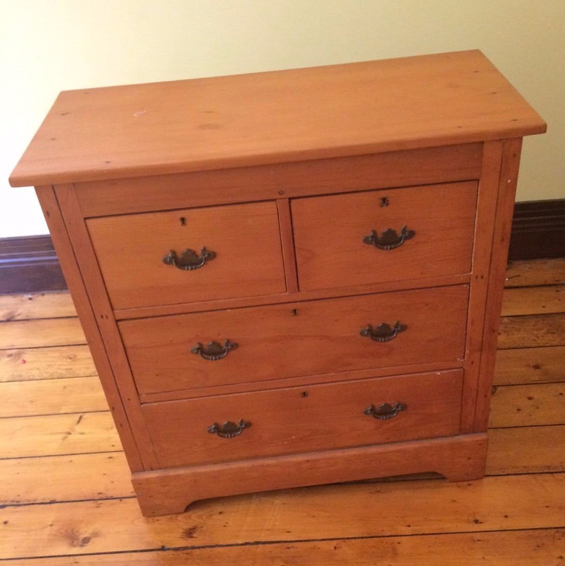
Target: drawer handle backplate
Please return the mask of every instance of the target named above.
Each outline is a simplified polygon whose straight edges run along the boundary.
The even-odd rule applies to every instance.
[[[203,359],[210,361],[217,361],[227,356],[230,351],[237,348],[239,344],[229,341],[231,340],[225,340],[223,345],[215,341],[213,341],[204,346],[200,343],[190,349],[191,354],[199,355]]]
[[[360,331],[360,335],[371,338],[373,340],[379,342],[386,342],[394,339],[400,332],[404,332],[407,328],[407,326],[396,321],[392,327],[386,323],[382,323],[374,329],[372,325],[368,325]]]
[[[363,242],[368,245],[371,245],[379,249],[387,251],[400,247],[405,241],[415,237],[415,231],[409,229],[405,226],[403,226],[398,234],[394,229],[388,228],[379,237],[376,231],[372,229],[371,233],[363,238]]]
[[[215,423],[211,426],[207,428],[208,433],[215,434],[221,438],[229,439],[240,435],[244,429],[251,427],[251,422],[245,421],[241,418],[237,424],[230,421],[225,422],[221,425]]]
[[[212,260],[216,257],[216,253],[208,250],[204,247],[201,250],[200,256],[193,249],[185,249],[178,257],[175,251],[170,250],[169,254],[164,257],[163,258],[162,262],[168,265],[172,265],[178,269],[183,270],[190,271],[198,269],[204,266],[207,262]]]
[[[387,420],[396,417],[398,413],[407,409],[407,405],[403,403],[398,402],[391,406],[389,403],[384,403],[375,408],[372,404],[362,412],[365,414],[371,416],[376,419],[381,420]]]

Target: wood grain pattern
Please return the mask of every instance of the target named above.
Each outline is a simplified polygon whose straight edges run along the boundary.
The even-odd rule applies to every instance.
[[[24,348],[0,351],[0,382],[24,381],[28,380],[91,376],[97,373],[88,346],[84,345],[68,346],[37,348]]]
[[[357,285],[401,279],[413,279],[470,272],[477,197],[477,183],[470,182],[456,184],[365,192],[343,195],[296,199],[291,202],[295,239],[300,290],[308,290]],[[374,229],[379,236],[387,229],[392,228],[399,234],[403,226],[415,231],[415,236],[396,249],[385,251],[366,244],[363,240]]]
[[[59,183],[215,169],[362,154],[516,137],[545,132],[545,123],[479,50],[267,73],[62,92],[9,179],[13,186]]]
[[[156,305],[281,293],[286,291],[276,203],[267,202],[253,204],[216,207],[91,219],[87,225],[112,305],[119,309]],[[216,258],[195,271],[185,271],[163,263],[162,259],[172,250],[179,256],[188,247],[199,254],[203,247],[216,253]]]
[[[168,549],[138,553],[102,554],[34,559],[33,564],[37,566],[153,566],[157,564],[165,566],[180,566],[188,563],[200,566],[223,566],[227,564],[249,564],[266,566],[299,565],[308,557],[308,566],[340,566],[353,563],[357,566],[375,566],[375,556],[396,566],[453,566],[455,556],[458,566],[474,566],[481,564],[488,566],[514,566],[519,563],[525,563],[529,566],[541,566],[558,565],[565,552],[565,529],[549,529],[499,532],[484,532],[480,534],[454,534],[353,539],[336,539],[324,541],[304,541],[208,548]],[[30,562],[26,559],[11,561],[16,566],[26,565]]]
[[[495,378],[494,385],[503,385],[552,382],[565,381],[565,347],[556,347],[528,348],[505,350],[499,350],[496,357]]]
[[[483,336],[490,267],[498,190],[503,152],[503,141],[485,142],[483,146],[482,168],[479,181],[476,208],[477,214],[474,229],[474,238],[472,264],[472,275],[469,298],[465,352],[463,395],[461,418],[461,433],[469,433],[474,431],[477,393],[480,379],[480,366],[483,349]]]
[[[463,355],[468,286],[457,286],[444,288],[412,291],[241,309],[121,322],[119,327],[140,394],[242,383],[251,383],[278,378],[321,374],[352,370],[394,366],[400,364],[437,361],[451,361],[455,364]],[[210,362],[188,351],[198,343],[206,344],[213,339],[222,343],[227,338],[239,346],[220,361]],[[408,329],[389,342],[378,343],[358,334],[367,324],[378,325],[385,321],[392,326],[396,320],[406,325]]]
[[[544,425],[551,424],[565,424],[565,383],[551,383],[547,384],[503,386],[495,388],[492,400],[492,410],[489,424],[491,427],[506,426]]]
[[[406,442],[297,454],[191,467],[136,473],[132,476],[134,487],[143,515],[150,516],[184,512],[186,504],[194,501],[221,496],[358,480],[376,476],[400,475],[435,470],[451,481],[467,481],[483,477],[485,468],[487,441],[486,434],[429,439],[413,442]]]
[[[120,442],[113,422],[109,412],[43,416],[0,419],[0,435],[2,439],[2,452],[0,458],[21,458],[94,452],[108,452],[121,450]]]
[[[554,313],[565,313],[565,285],[555,285],[530,288],[514,288],[506,289],[503,295],[502,316],[511,316]]]
[[[516,428],[502,428],[489,430],[489,446],[486,473],[499,475],[510,474],[528,474],[561,472],[565,471],[565,452],[563,448],[565,444],[565,425],[555,426],[527,426]]]
[[[450,286],[469,283],[471,279],[471,274],[459,274],[461,275],[442,276],[423,279],[409,279],[385,282],[374,284],[308,291],[301,291],[279,295],[271,295],[242,298],[186,303],[129,309],[120,309],[113,312],[117,320],[126,320],[157,317],[170,315],[196,313],[205,311],[210,312],[221,310],[255,306],[285,304],[301,301],[315,301],[321,299],[373,294],[415,289]]]
[[[138,448],[133,436],[132,428],[126,414],[123,400],[117,386],[112,368],[109,362],[104,341],[97,320],[99,313],[94,311],[83,277],[76,260],[75,250],[71,242],[68,230],[69,225],[64,219],[54,188],[50,186],[36,187],[36,193],[59,255],[62,269],[66,280],[69,284],[71,295],[79,316],[88,336],[88,343],[113,417],[117,425],[121,441],[126,450],[128,461],[132,470],[141,470],[142,464]],[[70,225],[73,226],[73,219],[71,214]]]
[[[481,170],[482,143],[467,144],[402,151],[275,164],[264,166],[197,172],[186,174],[147,177],[80,183],[74,185],[82,213],[87,217],[162,210],[297,197],[315,194],[331,194],[371,189],[410,186],[477,179]]]
[[[5,323],[0,323],[0,350],[39,347],[78,345],[86,344],[86,340],[81,323],[77,317],[71,318],[27,320]]]
[[[74,293],[80,293],[79,302],[75,301],[79,315],[86,323],[90,342],[94,345],[93,354],[104,391],[115,420],[132,471],[142,469],[151,469],[154,463],[154,455],[151,446],[147,444],[147,430],[140,412],[139,401],[129,366],[113,315],[111,306],[88,233],[85,221],[80,212],[72,186],[68,185],[55,186],[58,216],[64,223],[65,234],[60,237],[65,247],[72,245],[72,249],[65,250],[69,263],[68,268],[76,283]],[[79,310],[79,306],[84,307],[84,311]]]
[[[108,411],[108,406],[98,376],[83,377],[3,383],[0,389],[2,400],[0,407],[0,418],[71,413],[80,413],[84,411]]]
[[[499,337],[498,344],[500,349],[523,348],[565,346],[565,314],[536,315],[515,317],[502,317],[500,324]]]
[[[509,262],[507,267],[505,287],[525,287],[560,284],[565,284],[565,258],[556,258],[552,259],[544,259],[524,261],[517,261]]]
[[[61,318],[76,317],[77,313],[69,293],[62,290],[62,292],[41,293],[10,295],[0,295],[0,322],[47,318]]]
[[[113,453],[79,454],[71,456],[47,456],[39,458],[31,458],[0,460],[0,505],[15,505],[30,504],[131,497],[134,495],[128,466],[123,451]],[[49,481],[39,481],[43,478]]]
[[[488,424],[489,404],[494,376],[495,361],[500,323],[500,315],[504,288],[505,270],[508,254],[512,217],[522,145],[522,138],[508,140],[504,142],[495,218],[490,269],[488,275],[488,291],[486,302],[484,324],[482,333],[483,337],[478,378],[475,416],[473,430],[477,432],[486,430]]]
[[[162,468],[196,464],[214,463],[300,452],[310,452],[370,444],[377,444],[458,434],[459,428],[462,370],[455,371],[354,381],[204,398],[195,400],[143,404],[143,412],[148,424],[156,453]],[[230,421],[236,423],[241,419],[252,424],[235,439],[223,439],[208,432],[208,427]],[[390,420],[379,420],[365,414],[363,410],[372,405],[376,408],[385,402],[393,406],[398,402],[408,407]]]
[[[110,453],[78,454],[71,456],[46,456],[39,458],[31,458],[0,460],[0,505],[8,505],[132,497],[133,493],[128,466],[123,452]],[[562,449],[565,438],[565,425],[494,429],[490,431],[486,475],[492,475],[557,472],[565,472],[565,454]],[[47,478],[49,482],[38,482],[37,478]],[[87,441],[84,449],[88,449]]]
[[[260,541],[290,541],[327,538],[407,535],[552,528],[565,526],[565,473],[492,477],[463,486],[437,481],[402,482],[320,487],[202,502],[183,515],[164,517],[157,520],[144,520],[135,499],[66,503],[50,506],[25,506],[0,509],[0,522],[9,521],[0,530],[0,557],[58,556],[108,552],[118,549],[125,551],[222,544],[229,545]],[[375,505],[390,512],[374,513]]]

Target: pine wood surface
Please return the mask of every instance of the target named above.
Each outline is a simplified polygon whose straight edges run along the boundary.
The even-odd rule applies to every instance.
[[[92,376],[97,374],[88,345],[71,346],[26,348],[7,350],[0,350],[0,382],[36,380]]]
[[[532,316],[542,333],[559,337],[554,317],[560,313],[540,314],[540,307],[552,293],[534,286],[524,291],[525,313],[506,316],[501,328],[501,344],[509,344],[506,332],[512,328],[511,349],[499,349],[491,416],[490,444],[486,480],[453,485],[439,479],[374,482],[300,489],[198,502],[182,515],[143,519],[132,493],[129,472],[110,413],[102,409],[102,391],[87,366],[85,347],[60,345],[76,335],[52,318],[30,320],[29,333],[15,333],[40,346],[30,347],[21,341],[18,349],[0,351],[0,392],[5,393],[0,427],[0,558],[18,559],[10,563],[46,566],[73,564],[222,564],[233,562],[264,564],[374,564],[377,558],[399,565],[432,562],[436,566],[460,565],[514,566],[517,562],[534,566],[557,566],[565,555],[565,388],[564,346],[533,346],[528,331]],[[528,282],[545,286],[563,283],[557,275],[562,260],[511,264],[507,273],[527,273]],[[31,317],[23,309],[15,321],[1,324],[16,327]],[[38,355],[26,364],[14,361],[18,355],[28,357]],[[54,346],[44,345],[50,327]],[[41,371],[41,357],[46,357],[46,372]],[[50,316],[47,308],[39,316]]]
[[[479,50],[275,72],[62,92],[9,179],[13,186],[38,185],[175,173],[394,151],[402,149],[511,138],[545,132],[546,124]]]
[[[179,549],[167,549],[155,551],[86,556],[63,556],[55,558],[34,559],[32,564],[38,566],[152,566],[174,566],[189,563],[194,566],[224,566],[228,564],[243,564],[255,566],[272,565],[298,566],[304,564],[306,556],[308,566],[342,566],[349,563],[358,566],[374,566],[379,559],[385,565],[404,566],[424,565],[443,566],[515,566],[522,563],[531,566],[560,566],[565,552],[565,529],[547,529],[542,531],[538,530],[505,531],[424,536],[351,539],[338,539],[326,541],[293,541],[266,545],[260,544],[220,548],[191,548],[190,541]],[[17,566],[29,565],[29,561],[25,559],[9,562]]]
[[[286,292],[276,203],[271,202],[211,207],[89,219],[87,225],[113,308],[120,309],[157,305],[282,293]],[[201,268],[193,271],[185,271],[164,263],[162,259],[172,250],[180,257],[184,249],[191,249],[199,255],[203,247],[217,255]]]

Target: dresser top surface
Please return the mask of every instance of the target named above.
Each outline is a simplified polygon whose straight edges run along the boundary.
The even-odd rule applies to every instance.
[[[10,177],[12,186],[40,185],[168,174],[392,151],[516,137],[544,132],[547,125],[479,50],[433,55],[243,75],[70,91],[61,93]]]

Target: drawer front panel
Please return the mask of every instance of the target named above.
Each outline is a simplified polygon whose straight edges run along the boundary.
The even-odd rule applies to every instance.
[[[352,286],[389,281],[468,273],[471,268],[477,194],[477,182],[464,182],[451,184],[298,199],[291,201],[300,290],[309,290]]]
[[[119,309],[248,296],[282,293],[286,291],[276,204],[272,202],[227,206],[90,219],[86,222],[113,307]],[[182,252],[188,248],[196,253],[182,257]],[[168,255],[167,264],[162,260]]]
[[[320,374],[443,361],[456,361],[463,358],[468,294],[468,285],[314,301],[125,321],[119,325],[139,392],[144,394]],[[209,342],[216,342],[216,349],[207,347]]]
[[[160,465],[166,467],[222,462],[250,458],[453,435],[458,433],[462,382],[462,369],[443,372],[326,384],[180,401],[147,404],[142,407]]]

